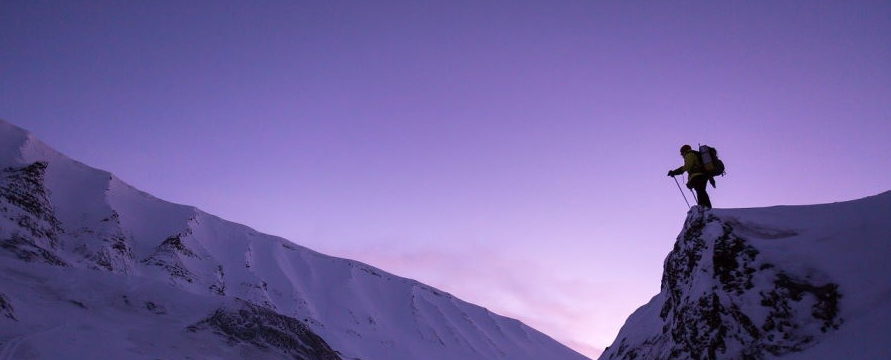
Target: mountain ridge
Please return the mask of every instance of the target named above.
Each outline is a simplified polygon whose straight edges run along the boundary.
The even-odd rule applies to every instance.
[[[36,278],[47,271],[35,262],[86,270],[72,272],[72,276],[85,277],[98,270],[135,281],[159,282],[176,290],[203,296],[190,300],[206,302],[205,296],[240,299],[251,305],[233,310],[239,321],[254,321],[259,313],[285,328],[273,329],[275,343],[282,346],[268,355],[300,358],[296,354],[312,354],[314,350],[298,351],[284,345],[302,343],[293,335],[305,330],[317,335],[341,358],[384,359],[448,359],[458,357],[469,359],[533,359],[545,357],[560,359],[582,359],[586,358],[515,319],[506,318],[417,281],[400,277],[361,262],[328,256],[278,237],[261,233],[245,225],[230,222],[194,207],[167,202],[130,186],[107,171],[98,170],[64,156],[24,130],[0,120],[0,150],[1,188],[0,237],[3,241],[2,262],[24,261]],[[50,320],[41,319],[21,305],[29,296],[0,289],[18,324],[0,332],[0,338],[21,338],[22,322],[37,321],[29,326],[52,328]],[[175,333],[202,328],[172,320],[152,326],[176,326]],[[126,296],[129,285],[107,280],[118,296]],[[270,348],[269,341],[263,342],[235,342],[236,347]],[[152,302],[152,309],[175,306],[173,297]],[[69,294],[73,289],[48,287],[41,291]],[[292,318],[297,322],[279,320],[266,311]],[[95,309],[95,304],[77,300],[84,308]],[[307,329],[287,332],[299,323]],[[224,313],[214,319],[235,320]],[[228,333],[224,338],[234,341],[240,337]]]

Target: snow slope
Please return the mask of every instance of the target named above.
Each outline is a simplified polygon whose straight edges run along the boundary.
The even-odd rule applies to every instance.
[[[158,358],[226,359],[249,358],[342,359],[582,359],[586,358],[515,319],[505,318],[413,280],[401,278],[359,262],[327,256],[289,242],[219,218],[195,208],[163,201],[133,188],[107,172],[95,169],[61,155],[23,130],[0,120],[0,309],[0,358],[67,358],[76,353],[81,358],[153,359]]]
[[[798,359],[802,360],[857,359],[891,359],[891,195],[891,191],[879,195],[846,202],[818,205],[741,209],[691,210],[674,248],[665,261],[661,292],[630,316],[612,345],[601,355],[600,359]]]

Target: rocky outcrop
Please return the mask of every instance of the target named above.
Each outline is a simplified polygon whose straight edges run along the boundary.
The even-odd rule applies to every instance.
[[[102,247],[94,253],[89,256],[89,259],[95,263],[100,268],[108,271],[117,272],[128,272],[133,266],[134,256],[126,238],[122,235],[116,234],[102,239],[104,243]]]
[[[132,272],[136,263],[131,243],[131,239],[125,235],[121,227],[119,214],[112,209],[110,215],[102,218],[91,226],[80,226],[66,232],[63,242],[67,242],[68,247],[73,249],[72,253],[76,255],[75,261],[81,262],[93,269],[127,274]]]
[[[16,315],[15,317],[14,309],[10,301],[4,294],[0,293],[0,319],[4,318],[15,321],[17,320]]]
[[[63,231],[48,197],[49,193],[44,184],[44,177],[48,164],[44,162],[36,162],[23,167],[11,167],[3,169],[0,181],[0,215],[17,225],[17,229],[0,229],[0,247],[12,253],[20,259],[29,262],[37,261],[62,266],[68,265],[65,261],[55,254],[59,242],[58,238]]]
[[[184,239],[192,233],[188,229],[182,233],[173,235],[168,237],[159,245],[155,249],[154,253],[149,257],[143,260],[141,263],[152,266],[156,266],[163,269],[169,274],[171,278],[189,283],[196,281],[197,276],[191,271],[186,263],[189,258],[200,258],[197,254],[184,243]]]
[[[297,319],[279,314],[271,310],[240,300],[236,300],[235,304],[229,307],[219,309],[205,319],[187,328],[191,332],[210,331],[225,338],[229,344],[249,344],[301,360],[341,360],[340,355],[332,349],[325,341]]]
[[[837,285],[815,270],[804,273],[769,262],[752,242],[742,235],[753,232],[743,225],[694,208],[688,216],[683,231],[665,261],[661,293],[643,308],[652,311],[639,311],[630,318],[612,346],[605,351],[600,359],[681,359],[757,359],[800,351],[812,345],[828,332],[837,329],[843,322],[839,315],[839,305],[842,298]],[[795,235],[778,233],[777,237]],[[639,326],[643,322],[654,326]]]

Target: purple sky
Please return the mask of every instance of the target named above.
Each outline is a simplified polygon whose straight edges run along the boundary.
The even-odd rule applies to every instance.
[[[828,202],[862,197],[891,189],[891,1],[686,1],[680,2],[534,1],[7,1],[0,2],[0,117],[28,129],[67,155],[115,173],[135,186],[165,199],[187,204],[333,255],[354,258],[431,284],[506,315],[517,317],[589,356],[610,343],[627,316],[659,290],[663,260],[682,224],[686,206],[666,171],[681,164],[677,149],[683,143],[716,145],[729,168],[712,197],[716,208]]]

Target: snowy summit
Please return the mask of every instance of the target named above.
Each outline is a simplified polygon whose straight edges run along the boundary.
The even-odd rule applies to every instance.
[[[516,320],[504,317],[413,280],[401,278],[360,262],[328,256],[214,216],[193,207],[169,203],[135,189],[105,171],[95,169],[63,156],[21,129],[0,120],[0,359],[42,358],[139,359],[362,359],[367,360],[436,359],[534,359],[573,360],[585,357]]]
[[[601,356],[600,360],[775,359],[792,360],[891,359],[891,261],[891,191],[853,201],[819,205],[701,211],[691,210],[673,249],[665,260],[661,292],[630,316],[613,343]]]

